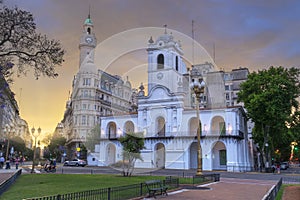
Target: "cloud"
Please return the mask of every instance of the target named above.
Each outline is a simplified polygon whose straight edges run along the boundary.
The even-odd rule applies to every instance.
[[[226,70],[241,66],[247,67],[251,70],[255,70],[272,65],[293,66],[299,66],[300,60],[300,23],[300,2],[291,0],[284,1],[280,0],[265,1],[257,0],[248,1],[232,0],[185,0],[126,0],[89,0],[85,1],[79,0],[45,0],[41,1],[31,0],[4,0],[5,4],[11,6],[16,5],[33,13],[40,31],[62,42],[67,52],[65,56],[66,61],[59,70],[60,76],[55,83],[45,81],[40,91],[34,91],[38,94],[53,90],[47,87],[56,87],[56,106],[64,108],[67,94],[70,89],[73,77],[79,68],[79,53],[78,46],[83,24],[88,14],[89,5],[91,9],[91,16],[94,23],[95,32],[99,43],[115,34],[135,28],[152,27],[161,27],[166,23],[169,28],[190,36],[192,31],[191,20],[195,20],[195,39],[212,55],[214,51],[213,46],[215,46],[216,64]],[[191,42],[181,43],[186,57],[191,56]],[[125,65],[136,64],[133,60],[142,54],[132,54],[123,57],[130,60]],[[58,122],[63,114],[63,108],[59,114],[47,116]],[[22,96],[33,95],[29,92],[30,84],[37,84],[28,80],[28,88]],[[28,104],[24,98],[21,107],[21,114]],[[111,47],[107,47],[107,53],[116,51]],[[38,109],[43,111],[49,107],[47,104]],[[47,100],[53,98],[53,94],[48,94]],[[28,111],[26,116],[33,114]],[[113,62],[114,66],[121,64]],[[24,88],[26,84],[20,83]],[[54,130],[56,123],[52,125]],[[148,37],[144,42],[147,43]]]

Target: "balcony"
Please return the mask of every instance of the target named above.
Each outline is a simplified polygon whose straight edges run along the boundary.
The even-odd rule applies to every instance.
[[[244,139],[244,135],[242,131],[238,130],[227,130],[225,131],[203,131],[201,136],[204,137],[216,137],[225,138],[229,138]]]
[[[193,132],[187,131],[181,131],[179,132],[168,132],[164,134],[152,133],[148,132],[144,139],[147,140],[161,140],[178,138],[182,138],[197,139],[197,134],[194,130]],[[244,139],[244,134],[240,130],[236,130],[228,131],[228,130],[224,132],[216,131],[202,131],[201,137],[202,139],[209,138],[227,138]],[[100,139],[102,140],[118,140],[119,136],[124,136],[124,133],[120,134],[114,134],[110,136],[106,135]]]

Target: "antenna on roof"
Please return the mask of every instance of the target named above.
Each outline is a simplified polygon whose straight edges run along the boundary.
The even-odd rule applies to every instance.
[[[192,66],[194,63],[194,20],[192,20]]]
[[[213,42],[213,60],[215,64],[215,55],[216,57],[215,50],[215,42]]]

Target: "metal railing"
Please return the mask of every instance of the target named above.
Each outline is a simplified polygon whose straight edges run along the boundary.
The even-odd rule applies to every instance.
[[[22,173],[22,169],[19,169],[18,171],[13,174],[10,178],[3,182],[0,186],[0,195],[6,191],[16,180],[21,174]]]
[[[180,184],[197,185],[199,185],[205,183],[212,182],[216,182],[220,181],[220,174],[205,174],[201,175],[189,174],[182,174],[181,178],[180,179]]]
[[[135,184],[123,186],[113,187],[79,192],[64,194],[59,194],[51,196],[37,197],[30,198],[24,199],[22,200],[122,200],[146,196],[148,192],[148,190],[145,184],[146,183],[138,183],[140,184]],[[173,177],[167,177],[166,180],[163,180],[163,184],[165,184],[171,187],[172,188],[178,188],[179,186],[179,178]]]
[[[263,198],[262,200],[275,200],[277,194],[282,184],[282,178],[280,178],[280,179],[276,185],[271,188],[268,192]]]

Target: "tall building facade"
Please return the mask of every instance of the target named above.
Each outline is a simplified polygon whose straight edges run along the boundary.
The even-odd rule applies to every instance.
[[[137,114],[128,113],[123,115],[102,117],[100,122],[101,130],[100,141],[96,148],[95,152],[90,155],[88,161],[89,165],[109,166],[122,160],[122,146],[117,138],[133,132],[143,132],[145,141],[145,149],[140,153],[144,161],[137,161],[136,167],[153,169],[154,168],[191,169],[197,167],[197,131],[200,123],[197,119],[196,114],[195,98],[190,88],[191,80],[190,73],[183,60],[183,51],[172,35],[166,32],[154,41],[151,37],[148,43],[148,91],[146,96],[142,85],[138,93]],[[227,85],[232,85],[241,80],[235,78],[235,71],[228,73],[217,71],[211,63],[204,63],[194,66],[202,75],[206,84],[204,92],[200,102],[200,119],[202,126],[202,132],[200,145],[203,170],[251,171],[253,162],[248,135],[245,111],[242,105],[238,105],[234,99],[235,89],[227,90]],[[227,99],[228,93],[234,97]]]
[[[131,84],[128,80],[123,80],[120,76],[112,75],[97,68],[94,63],[95,51],[97,40],[94,31],[93,23],[89,15],[83,25],[83,31],[80,38],[79,47],[80,54],[79,61],[79,68],[78,72],[74,77],[72,85],[72,92],[69,99],[66,104],[66,109],[61,123],[63,126],[63,131],[67,139],[67,144],[68,148],[67,157],[70,158],[77,157],[85,159],[86,155],[83,150],[87,135],[90,134],[91,130],[100,124],[100,117],[105,116],[122,114],[130,112],[132,109],[132,94],[133,90]]]
[[[7,143],[7,139],[10,139],[17,136],[23,139],[25,143],[26,147],[30,148],[32,143],[31,136],[29,131],[27,122],[23,119],[21,117],[19,113],[19,107],[15,98],[15,94],[11,90],[8,83],[2,75],[0,75],[0,144],[0,154],[7,150],[2,148],[6,148]]]

